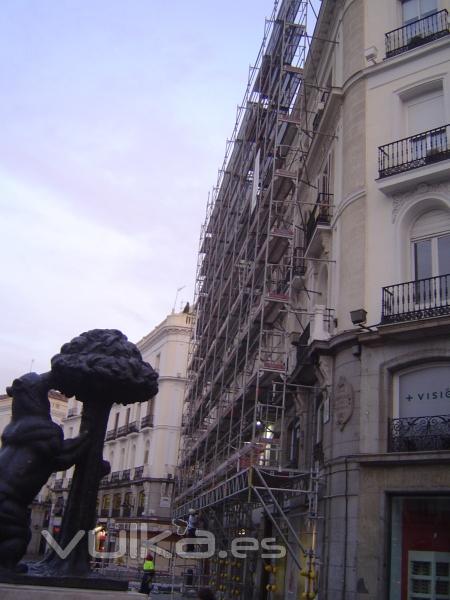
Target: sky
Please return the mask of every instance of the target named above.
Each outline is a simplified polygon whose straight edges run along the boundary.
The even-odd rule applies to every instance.
[[[172,311],[178,287],[177,310],[193,298],[200,226],[205,216],[207,198],[216,178],[246,85],[249,66],[255,61],[262,39],[265,17],[272,13],[273,0],[171,0],[2,0],[0,28],[0,227],[2,291],[0,295],[0,394],[18,376],[29,371],[44,372],[63,343],[91,328],[118,328],[136,343]]]
[[[0,251],[2,289],[0,295],[0,395],[13,379],[29,371],[44,372],[50,368],[50,360],[64,343],[84,331],[95,328],[118,328],[134,343],[146,335],[170,313],[193,301],[200,229],[205,217],[207,200],[224,157],[226,139],[231,137],[238,105],[242,102],[251,65],[255,63],[263,37],[265,18],[273,14],[274,0],[82,0],[2,0],[0,23]]]

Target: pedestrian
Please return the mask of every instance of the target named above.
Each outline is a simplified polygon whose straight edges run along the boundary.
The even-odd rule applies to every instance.
[[[151,586],[155,573],[154,556],[148,552],[143,564],[143,573],[139,592],[148,595],[150,592]]]
[[[191,508],[189,511],[188,521],[186,535],[187,538],[195,538],[196,534],[198,519],[198,514],[195,509]],[[195,544],[187,544],[186,549],[187,547],[187,552],[191,553],[195,551]]]
[[[197,597],[200,600],[216,600],[216,597],[213,591],[209,588],[202,588],[198,590]]]
[[[192,508],[188,510],[190,511],[189,512],[187,530],[187,536],[190,537],[195,537],[196,533],[197,526],[198,520],[198,514],[196,510]]]

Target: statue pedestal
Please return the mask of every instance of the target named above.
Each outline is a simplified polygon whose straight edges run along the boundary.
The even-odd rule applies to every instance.
[[[0,598],[3,600],[97,600],[144,600],[146,596],[137,592],[116,591],[106,590],[54,587],[8,584],[4,583],[0,583]]]

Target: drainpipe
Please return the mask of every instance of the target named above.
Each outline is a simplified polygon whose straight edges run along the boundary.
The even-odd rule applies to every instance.
[[[347,582],[347,577],[346,573],[347,565],[347,552],[348,530],[348,464],[347,457],[345,457],[345,506],[344,527],[345,525],[344,534],[344,550],[343,577],[342,596],[342,600],[346,600]]]

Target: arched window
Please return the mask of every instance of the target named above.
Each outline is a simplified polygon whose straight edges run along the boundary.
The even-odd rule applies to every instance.
[[[120,516],[121,496],[121,494],[114,494],[113,499],[113,506],[112,515],[113,517],[118,516]]]
[[[132,509],[134,505],[134,497],[132,493],[131,492],[127,492],[124,497],[123,510],[123,517],[127,517],[131,516]]]
[[[430,363],[421,366],[407,369],[397,374],[394,380],[394,392],[393,415],[390,431],[390,451],[416,451],[450,449],[450,363]]]
[[[440,276],[450,273],[450,211],[444,210],[431,210],[419,216],[413,224],[411,231],[411,253],[412,279],[419,280]]]
[[[110,495],[104,495],[102,501],[102,508],[101,512],[102,516],[109,516],[109,514],[111,499]]]

